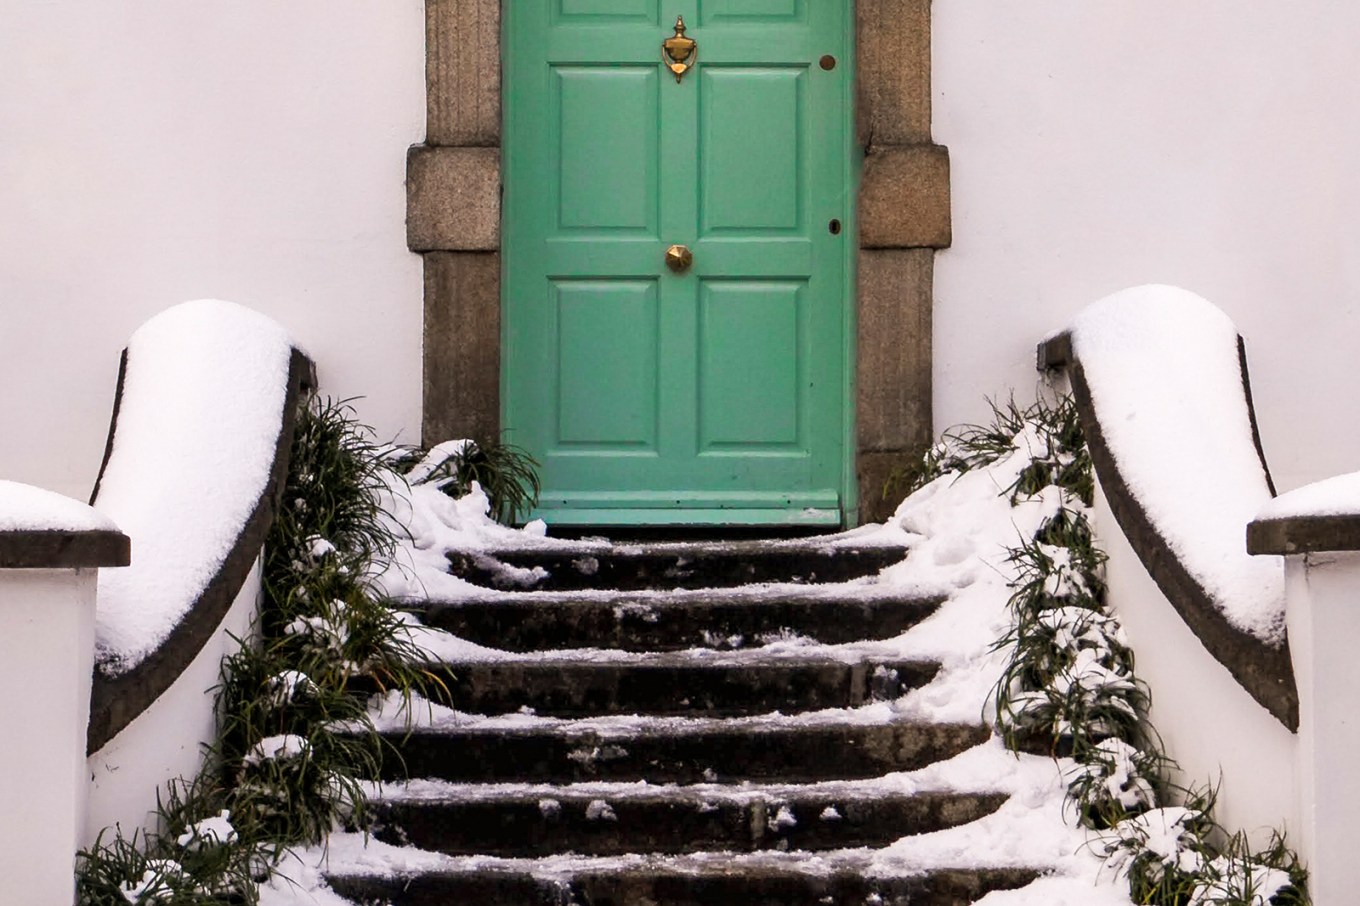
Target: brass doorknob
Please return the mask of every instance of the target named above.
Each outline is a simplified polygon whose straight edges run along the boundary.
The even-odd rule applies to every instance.
[[[666,250],[665,260],[666,266],[675,273],[682,273],[690,268],[693,262],[693,255],[690,249],[683,245],[672,245]]]

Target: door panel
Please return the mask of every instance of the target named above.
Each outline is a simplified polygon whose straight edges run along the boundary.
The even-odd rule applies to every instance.
[[[657,380],[658,342],[658,307],[655,281],[559,281],[555,284],[557,300],[557,434],[554,452],[564,452],[569,448],[636,452],[655,451],[658,416]]]
[[[793,231],[801,227],[805,180],[802,148],[802,87],[806,70],[798,68],[709,67],[702,70],[702,106],[699,142],[703,235],[728,230]]]
[[[805,0],[699,0],[700,22],[705,25],[736,21],[755,22],[805,21]],[[831,2],[831,0],[820,0],[820,2]]]
[[[585,21],[594,24],[606,24],[611,22],[644,20],[656,25],[660,23],[660,0],[555,0],[553,6],[555,14],[554,19],[559,22]]]
[[[845,467],[849,378],[845,353],[852,226],[848,66],[827,72],[815,64],[823,53],[849,58],[846,4],[780,0],[519,0],[506,6],[506,94],[503,347],[503,420],[509,440],[527,447],[542,463],[540,516],[573,523],[839,522],[848,490]],[[678,83],[661,62],[661,41],[672,34],[675,15],[683,15],[698,46],[696,66]],[[690,270],[673,274],[663,263],[670,244],[688,245],[695,256]],[[847,224],[839,236],[826,230],[831,217]]]
[[[631,229],[656,235],[658,195],[657,98],[658,73],[655,67],[561,67],[554,70],[560,163],[555,174],[559,200],[558,229]],[[592,180],[564,178],[564,174],[586,173],[594,169],[609,173],[609,191],[601,192]]]
[[[701,454],[781,451],[805,456],[801,426],[807,400],[799,365],[807,360],[805,355],[790,355],[790,350],[802,350],[804,285],[797,282],[705,281],[702,292],[700,342],[700,394]]]

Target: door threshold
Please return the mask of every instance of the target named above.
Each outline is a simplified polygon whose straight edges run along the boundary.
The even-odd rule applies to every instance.
[[[844,525],[844,517],[840,509],[807,507],[802,509],[712,508],[619,508],[564,507],[560,508],[537,508],[529,515],[529,519],[543,519],[553,531],[563,527],[585,527],[622,529],[663,527],[723,531],[744,528],[768,531],[775,528],[837,530]]]

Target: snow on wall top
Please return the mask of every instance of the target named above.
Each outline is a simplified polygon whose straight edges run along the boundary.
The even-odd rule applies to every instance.
[[[1343,516],[1360,514],[1360,472],[1354,472],[1325,479],[1288,492],[1266,503],[1258,512],[1256,518],[1260,520],[1267,520],[1319,516]]]
[[[202,300],[178,305],[148,320],[131,338],[113,445],[94,506],[114,520],[131,539],[132,563],[128,568],[101,572],[96,626],[98,659],[105,669],[120,673],[136,665],[163,642],[217,572],[268,484],[287,395],[292,342],[286,332],[269,318],[229,302]]]
[[[51,491],[16,482],[0,480],[0,532],[40,531],[69,532],[119,531],[114,522],[96,510],[80,502]]]
[[[1245,549],[1245,527],[1272,496],[1254,440],[1239,358],[1237,328],[1223,312],[1197,294],[1171,286],[1148,285],[1117,292],[1084,309],[1072,324],[1072,348],[1083,369],[1104,438],[1132,494],[1190,574],[1200,582],[1233,626],[1273,646],[1284,641],[1283,571],[1278,560],[1251,557]]]

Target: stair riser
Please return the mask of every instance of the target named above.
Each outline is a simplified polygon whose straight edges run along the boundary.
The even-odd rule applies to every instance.
[[[482,586],[542,590],[614,589],[618,590],[719,588],[766,582],[823,583],[842,582],[875,574],[885,567],[903,560],[906,549],[885,547],[823,549],[764,547],[733,545],[697,545],[680,552],[658,552],[642,549],[606,552],[575,552],[559,553],[527,551],[452,553],[449,557],[452,573]],[[522,569],[543,568],[549,575],[531,583],[506,581],[497,568],[497,562]]]
[[[614,855],[638,851],[677,854],[703,851],[818,850],[885,845],[903,836],[936,831],[980,818],[998,809],[1006,797],[998,795],[944,795],[892,796],[870,799],[818,797],[703,802],[670,798],[597,800],[587,797],[529,798],[506,801],[441,802],[374,802],[378,839],[458,855],[482,853],[506,857],[531,857],[567,852],[589,855]],[[600,814],[597,801],[607,801],[612,818]],[[781,818],[781,808],[796,822],[791,825]]]
[[[990,732],[983,726],[924,724],[881,724],[860,726],[807,726],[766,732],[740,727],[709,732],[642,735],[620,740],[517,731],[452,730],[390,735],[389,742],[403,753],[405,772],[397,759],[384,760],[386,778],[424,777],[464,782],[573,782],[638,780],[684,783],[774,779],[790,783],[874,777],[893,771],[914,770],[986,741]]]
[[[539,715],[565,718],[625,714],[717,716],[757,715],[777,710],[787,713],[858,706],[868,701],[893,699],[930,681],[938,670],[934,664],[899,662],[884,665],[834,662],[802,663],[792,661],[743,666],[690,665],[666,666],[632,664],[537,662],[507,664],[493,662],[450,665],[444,675],[454,708],[471,713],[506,714],[529,708]]]
[[[995,890],[1013,889],[1033,881],[1038,874],[1032,870],[1006,870],[938,872],[910,879],[873,879],[844,874],[825,877],[760,872],[693,875],[620,872],[578,877],[565,882],[535,881],[521,875],[508,875],[489,881],[486,875],[429,875],[412,878],[333,877],[329,881],[338,894],[357,900],[390,902],[394,906],[447,906],[451,903],[477,903],[481,906],[563,906],[572,902],[584,906],[713,906],[717,904],[741,904],[745,906],[865,906],[866,902],[890,906],[964,906]]]
[[[643,602],[632,603],[575,601],[567,603],[526,600],[433,604],[418,611],[424,622],[474,642],[516,652],[595,647],[635,651],[673,651],[694,648],[753,648],[763,646],[765,638],[794,633],[829,645],[897,637],[937,610],[940,598],[913,600],[864,602],[829,600],[766,601],[749,602],[687,601],[682,604]]]

